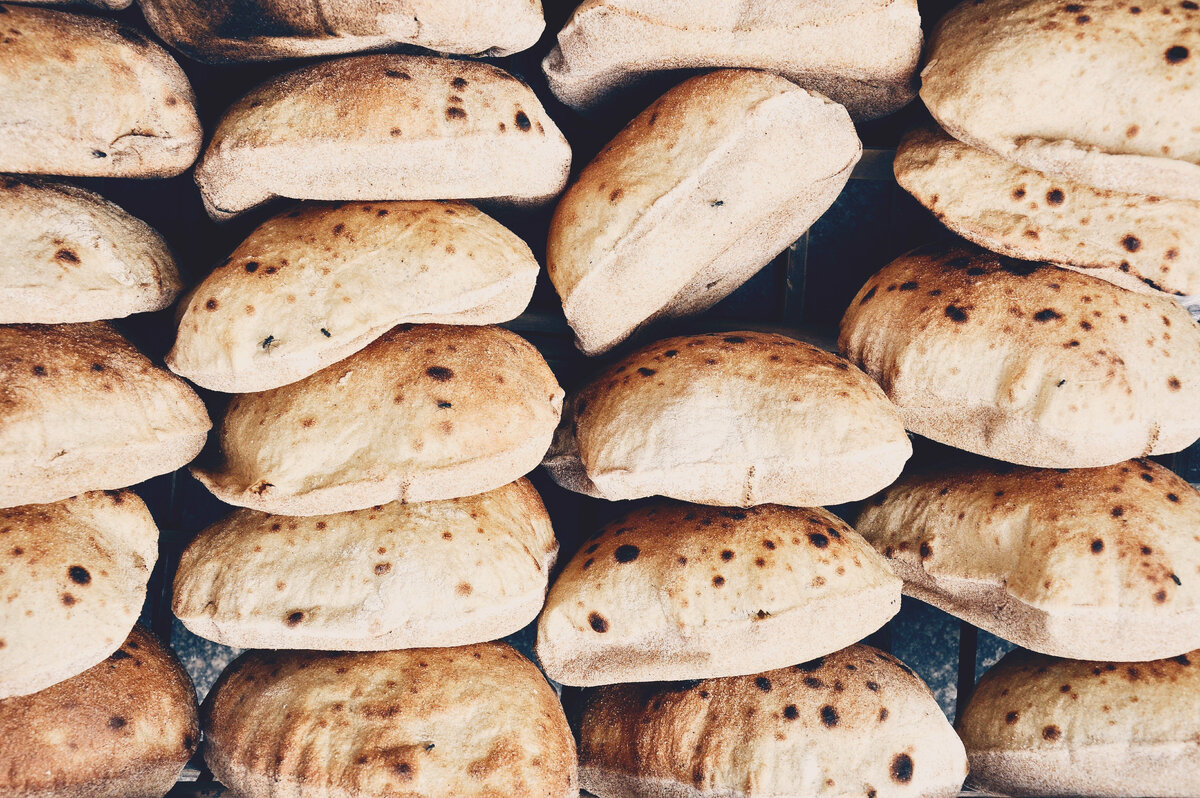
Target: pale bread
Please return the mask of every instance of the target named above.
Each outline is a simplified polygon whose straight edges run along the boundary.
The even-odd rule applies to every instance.
[[[532,345],[511,332],[493,327],[421,325],[397,327],[354,355],[296,383],[265,392],[235,396],[219,429],[223,460],[214,467],[192,466],[193,474],[224,502],[278,514],[319,515],[360,509],[392,501],[419,502],[467,496],[498,488],[536,468],[547,449],[560,416],[563,393],[544,359]]]
[[[217,779],[242,798],[364,798],[386,794],[489,798],[493,796],[578,798],[574,740],[556,694],[535,667],[506,644],[490,643],[464,647],[363,653],[250,652],[230,665],[204,703],[205,759]]]
[[[916,73],[923,43],[917,0],[803,0],[785,3],[737,0],[685,3],[656,0],[587,0],[579,5],[558,35],[558,44],[542,62],[551,89],[558,98],[572,107],[586,109],[655,71],[704,68],[752,68],[778,73],[801,86],[822,93],[842,105],[858,120],[872,119],[898,110],[916,97]]]
[[[600,798],[756,798],[866,796],[877,798],[953,798],[968,773],[964,749],[926,685],[899,660],[866,645],[856,645],[815,661],[749,676],[678,683],[605,686],[586,692],[579,733],[580,780],[583,787]]]
[[[4,58],[0,60],[0,172],[107,177],[166,177],[180,174],[194,162],[201,146],[202,130],[196,114],[194,96],[184,72],[165,50],[135,29],[105,18],[19,5],[0,5],[4,37]]]
[[[238,393],[261,391],[297,381],[355,353],[399,323],[492,324],[512,320],[528,306],[541,267],[521,238],[469,204],[458,202],[385,202],[303,206],[265,221],[183,301],[178,335],[166,363],[173,371],[208,389]]]
[[[948,445],[1007,462],[1045,468],[1099,467],[1140,456],[1180,451],[1200,437],[1200,332],[1185,309],[1170,299],[1131,293],[1103,280],[1037,263],[1010,260],[963,243],[920,248],[892,262],[863,286],[842,319],[839,349],[880,383],[898,408],[909,430]]]
[[[192,460],[204,445],[211,423],[201,399],[179,378],[156,366],[104,322],[69,325],[0,325],[0,508],[53,502],[89,491],[122,488],[177,469]]]
[[[161,798],[172,788],[199,741],[195,688],[172,652],[146,629],[136,625],[122,645],[107,659],[72,678],[31,695],[0,700],[0,798]]]
[[[1197,295],[1200,291],[1200,200],[1166,199],[1093,188],[1070,180],[1051,177],[961,143],[936,129],[917,129],[905,137],[897,150],[894,168],[897,181],[952,231],[996,253],[1076,269],[1134,291]]]
[[[0,323],[63,323],[113,319],[166,308],[184,288],[173,257],[163,238],[148,225],[97,194],[69,184],[25,177],[0,177],[0,236],[6,244],[0,255]]]
[[[609,523],[576,554],[555,580],[538,624],[537,656],[550,679],[578,687],[628,682],[670,681],[752,674],[829,654],[874,633],[899,610],[901,584],[883,559],[846,523],[821,508],[803,509],[769,505],[740,510],[660,501],[646,505]]]
[[[734,332],[677,337],[655,342],[618,361],[573,396],[545,463],[550,475],[564,488],[614,501],[659,495],[702,504],[743,507],[767,503],[801,507],[839,504],[868,497],[895,480],[912,451],[899,415],[874,382],[842,359],[780,334]]]
[[[866,506],[855,525],[904,580],[904,591],[1017,645],[1051,655],[1082,659],[1137,661],[1174,656],[1200,647],[1200,513],[1200,493],[1178,475],[1148,460],[1136,460],[1098,469],[1055,470],[1013,467],[991,462],[964,464],[904,478]]]
[[[139,5],[157,35],[192,58],[216,63],[333,55],[409,44],[440,52],[468,55],[504,56],[534,46],[545,27],[540,0],[351,0],[347,2],[298,2],[294,0],[141,0]]]
[[[173,612],[193,633],[225,645],[246,648],[342,650],[372,650],[461,645],[498,639],[517,632],[535,619],[544,602],[547,582],[558,548],[548,515],[535,488],[522,478],[496,490],[470,497],[412,504],[391,503],[365,510],[306,518],[275,516],[243,509],[201,532],[182,554],[174,582]]]
[[[566,184],[571,158],[571,148],[528,85],[490,64],[442,58],[388,54],[345,58],[317,63],[283,74],[252,90],[225,112],[194,174],[207,210],[215,220],[227,219],[278,196],[322,200],[371,200],[502,199],[534,202],[557,195]]]
[[[131,491],[91,492],[56,503],[0,509],[3,548],[0,552],[0,594],[7,599],[0,607],[0,699],[33,693],[73,677],[108,657],[125,640],[141,612],[151,571],[157,559],[158,529],[141,499]]]
[[[1200,794],[1200,721],[1195,709],[1200,702],[1200,651],[1169,659],[1133,664],[1062,660],[1018,650],[1006,656],[981,679],[959,722],[959,731],[968,751],[973,786],[1009,795],[1036,796],[1083,795],[1098,798],[1136,798],[1140,796],[1187,798]]]
[[[552,219],[547,249],[547,269],[581,349],[587,354],[603,353],[655,319],[700,313],[732,292],[800,236],[835,201],[861,154],[861,144],[845,109],[776,75],[744,70],[724,70],[694,78],[669,91],[632,121],[585,169],[561,200]]]
[[[1200,201],[1200,125],[1196,125],[1196,108],[1200,106],[1200,7],[1190,0],[1095,0],[1085,3],[1063,3],[1058,0],[980,0],[960,3],[945,16],[931,35],[919,93],[935,119],[957,139],[1034,170],[1097,188]]]

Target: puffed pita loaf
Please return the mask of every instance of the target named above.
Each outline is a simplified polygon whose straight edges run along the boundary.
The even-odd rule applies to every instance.
[[[107,177],[170,177],[181,173],[194,162],[201,146],[202,130],[196,114],[194,96],[184,72],[165,50],[135,29],[104,18],[18,5],[0,5],[0,17],[5,31],[4,58],[0,60],[0,172]]]
[[[522,478],[496,490],[465,498],[410,504],[395,502],[364,510],[306,518],[274,516],[243,508],[202,532],[182,554],[174,583],[173,612],[193,633],[225,645],[248,648],[343,650],[372,650],[461,645],[498,639],[519,631],[535,619],[544,602],[548,576],[558,549],[549,517],[535,488]]]
[[[571,158],[570,146],[528,86],[505,71],[485,63],[431,57],[385,54],[322,61],[284,74],[258,86],[225,112],[194,174],[206,208],[213,219],[225,220],[276,197],[324,200],[371,200],[501,199],[526,202],[541,201],[558,194],[566,184]]]
[[[1134,457],[1180,451],[1200,436],[1200,330],[1183,307],[1170,299],[1131,293],[1102,280],[1047,265],[1009,259],[963,243],[921,247],[895,260],[863,285],[842,320],[839,347],[846,356],[877,380],[898,408],[909,430],[948,445],[1011,463],[1046,468],[1102,467]]]
[[[667,338],[644,347],[611,366],[572,398],[545,464],[553,479],[567,489],[615,501],[657,495],[703,504],[742,507],[768,503],[802,507],[839,504],[868,497],[895,480],[912,451],[899,415],[874,382],[842,359],[784,335],[753,332],[731,332]]]
[[[102,661],[122,644],[137,620],[145,599],[147,582],[157,558],[158,529],[141,499],[131,491],[90,492],[56,503],[0,509],[3,548],[0,552],[0,594],[8,599],[0,605],[0,699],[33,693],[73,677]]]
[[[1200,700],[1200,650],[1169,659],[1133,664],[1063,660],[1019,650],[1009,654],[982,677],[958,724],[970,760],[972,785],[1009,795],[1038,796],[1086,795],[1098,798],[1135,798],[1139,796],[1188,797],[1200,794],[1200,721],[1195,709]]]
[[[1066,470],[1021,468],[993,462],[970,462],[904,478],[864,507],[856,526],[905,581],[905,592],[1024,648],[1075,659],[1138,661],[1178,655],[1200,647],[1200,511],[1200,493],[1182,478],[1149,460],[1139,459],[1103,468]]]
[[[206,739],[205,760],[218,780],[244,798],[363,798],[380,795],[417,795],[486,798],[493,796],[578,797],[575,744],[558,698],[536,667],[506,644],[489,643],[463,647],[360,653],[285,652],[249,652],[231,664],[207,698],[203,711]]]
[[[204,445],[211,423],[201,399],[181,379],[156,366],[104,322],[69,325],[0,325],[0,507],[55,502],[87,491],[122,488],[180,468],[194,458]]]
[[[586,691],[579,733],[580,783],[599,798],[758,798],[859,796],[945,798],[956,795],[968,772],[964,749],[925,683],[897,659],[866,645],[855,645],[821,659],[756,675],[678,683],[617,685]]]
[[[208,389],[240,393],[266,390],[297,381],[355,353],[399,323],[492,324],[514,319],[530,303],[540,266],[525,242],[484,213],[463,202],[387,202],[305,205],[264,222],[183,301],[178,336],[166,362],[173,371]]]
[[[990,250],[1016,258],[1050,262],[1060,267],[1076,269],[1134,291],[1188,295],[1200,293],[1200,200],[1168,199],[1093,188],[1068,179],[1055,178],[1016,164],[988,152],[970,147],[935,129],[917,129],[901,140],[894,164],[897,181],[952,231]]]
[[[166,308],[184,288],[173,257],[163,238],[148,225],[97,194],[69,184],[25,177],[6,176],[0,180],[0,236],[6,244],[0,255],[0,323],[66,323],[110,319]]]
[[[881,557],[845,522],[820,508],[804,509],[768,505],[740,510],[660,501],[644,506],[609,523],[574,556],[554,582],[538,625],[537,656],[548,676],[564,685],[591,686],[628,682],[671,681],[752,674],[829,654],[874,633],[899,610],[901,584]]]
[[[782,3],[766,0],[718,0],[702,3],[682,3],[669,0],[588,0],[580,5],[558,35],[558,43],[542,63],[552,91],[565,103],[576,108],[594,107],[611,94],[656,71],[703,68],[749,68],[775,72],[844,106],[859,121],[893,113],[916,97],[916,74],[922,46],[921,21],[916,0],[802,0]]]
[[[563,302],[564,312],[585,354],[605,352],[654,319],[700,313],[731,293],[794,241],[835,201],[861,154],[861,144],[845,109],[776,75],[745,70],[724,70],[693,78],[666,93],[626,126],[582,172],[555,209],[547,247],[547,271]]]
[[[122,645],[110,657],[79,675],[34,694],[0,700],[0,798],[161,798],[172,788],[199,741],[195,688],[172,652],[146,629],[136,625]]]
[[[272,513],[294,515],[320,515],[360,509],[395,500],[417,502],[468,496],[501,487],[534,469],[545,454],[560,416],[563,392],[538,350],[516,334],[489,326],[402,325],[393,329],[361,351],[298,382],[267,392],[234,396],[220,428],[221,461],[216,467],[192,466],[193,474],[224,502]]]
[[[960,3],[943,18],[932,34],[919,93],[935,119],[956,139],[1037,171],[1103,189],[1200,201],[1200,126],[1196,125],[1196,109],[1200,104],[1200,10],[1196,3],[1177,0],[1062,2],[1058,0],[981,0]]]

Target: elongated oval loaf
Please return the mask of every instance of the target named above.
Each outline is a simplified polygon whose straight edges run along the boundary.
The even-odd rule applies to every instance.
[[[1138,663],[1063,660],[1019,650],[1009,654],[983,676],[962,715],[959,728],[970,762],[972,783],[982,789],[1010,795],[1045,796],[1078,795],[1125,798],[1148,795],[1182,798],[1200,793],[1200,723],[1195,708],[1200,700],[1200,650],[1169,659]]]
[[[215,467],[193,466],[193,473],[223,502],[279,514],[318,515],[361,509],[395,500],[419,502],[473,495],[505,485],[535,468],[547,449],[560,415],[563,392],[539,352],[521,337],[496,327],[398,326],[356,354],[299,382],[269,391],[235,396],[219,430],[223,458]]]
[[[263,223],[185,299],[176,342],[166,360],[171,369],[205,388],[238,393],[267,390],[302,379],[358,351],[399,323],[489,324],[507,321],[521,314],[530,300],[540,267],[527,245],[517,236],[469,204],[457,202],[386,202],[303,206]]]
[[[861,154],[861,144],[845,109],[778,76],[745,70],[724,70],[693,78],[669,91],[626,126],[583,171],[556,207],[547,246],[547,269],[581,349],[588,355],[606,351],[654,319],[699,313],[728,295],[799,237],[835,201]]]
[[[952,231],[994,252],[1026,260],[1043,261],[1078,270],[1125,288],[1145,293],[1200,294],[1200,228],[1194,221],[1200,217],[1200,200],[1166,199],[1091,187],[1070,179],[1053,177],[964,144],[935,129],[917,129],[902,139],[893,164],[897,180]]]
[[[206,739],[205,760],[218,780],[244,798],[365,798],[372,795],[517,796],[576,797],[578,793],[574,742],[558,698],[536,667],[506,644],[491,643],[464,647],[360,653],[249,652],[231,664],[207,698],[203,711]]]
[[[545,465],[558,484],[569,489],[614,501],[658,495],[704,504],[742,507],[770,503],[804,507],[838,504],[865,498],[895,480],[912,451],[899,416],[875,383],[842,359],[784,335],[751,332],[731,332],[669,338],[639,349],[603,372],[573,398]]]
[[[184,287],[172,255],[162,237],[149,226],[97,194],[66,183],[9,176],[0,181],[0,235],[7,244],[0,254],[0,323],[68,323],[120,318],[135,313],[159,310],[169,305]]]
[[[1134,661],[1174,656],[1200,646],[1200,492],[1174,473],[1150,461],[1138,460],[1098,469],[1053,470],[1012,467],[993,463],[969,464],[903,479],[865,507],[856,526],[905,581],[905,592],[1025,648],[1070,658]]]
[[[558,35],[558,44],[542,62],[552,90],[564,102],[579,109],[595,106],[609,95],[659,70],[735,67],[776,72],[802,86],[820,92],[847,108],[856,119],[870,119],[892,113],[913,99],[922,41],[920,14],[915,0],[814,0],[783,3],[719,0],[703,3],[672,3],[659,0],[588,0],[579,6]]]
[[[756,675],[669,684],[617,685],[586,691],[580,727],[580,785],[599,798],[749,798],[862,796],[952,798],[968,773],[963,747],[925,684],[899,660],[866,645],[855,645],[821,659]]]
[[[201,400],[182,380],[156,366],[104,322],[70,325],[0,325],[0,507],[53,502],[92,490],[123,488],[184,466],[202,449],[211,423]]]
[[[298,3],[293,0],[218,0],[143,0],[139,4],[157,35],[193,58],[217,63],[331,55],[408,44],[449,54],[502,56],[523,50],[535,44],[545,27],[540,0],[362,0],[339,2]]]
[[[557,543],[542,501],[529,481],[521,479],[496,490],[465,498],[410,504],[395,502],[364,510],[302,519],[240,510],[200,534],[182,554],[174,584],[173,612],[192,632],[222,644],[244,648],[370,650],[462,645],[498,639],[517,632],[535,619],[544,602],[548,576],[557,554]]]
[[[1196,123],[1196,108],[1200,106],[1200,10],[1196,3],[1177,0],[1092,0],[1086,3],[1063,3],[1058,0],[986,0],[961,3],[946,15],[932,34],[921,79],[921,97],[936,120],[954,137],[1029,168],[1096,187],[1148,195],[1200,200],[1200,127]]]
[[[0,509],[4,549],[0,553],[0,594],[7,599],[0,607],[0,699],[33,693],[78,675],[113,653],[131,632],[144,603],[148,578],[157,558],[158,529],[141,499],[131,491],[94,492],[55,503]]]
[[[769,505],[739,510],[657,501],[609,523],[575,555],[555,581],[538,624],[537,656],[551,679],[577,687],[637,681],[674,681],[756,673],[825,655],[868,636],[900,610],[900,583],[880,556],[845,522],[822,509],[800,509]]]
[[[196,114],[192,90],[183,71],[167,52],[135,29],[98,17],[17,5],[0,5],[5,30],[4,55],[0,68],[0,172],[107,177],[165,177],[180,174],[194,162],[201,146],[202,130]]]
[[[195,688],[172,652],[147,630],[136,625],[121,646],[103,661],[80,674],[32,695],[0,699],[0,797],[16,798],[161,798],[172,788],[199,741]]]
[[[194,174],[206,207],[213,219],[227,219],[276,197],[324,200],[546,199],[560,192],[566,183],[571,159],[570,146],[527,85],[491,64],[440,58],[386,54],[354,57],[316,63],[279,76],[254,89],[225,112]]]
[[[1103,280],[1037,263],[1016,261],[967,245],[949,244],[916,249],[893,262],[865,283],[841,320],[840,351],[879,382],[900,411],[909,430],[957,448],[1012,463],[1047,468],[1099,467],[1140,456],[1180,451],[1200,436],[1200,330],[1182,306],[1169,299],[1131,293]]]

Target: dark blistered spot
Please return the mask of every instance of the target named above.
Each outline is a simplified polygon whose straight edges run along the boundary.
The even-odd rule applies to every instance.
[[[439,382],[443,382],[448,381],[454,377],[454,372],[449,368],[441,366],[431,366],[426,369],[426,374],[433,379]]]
[[[1026,195],[1026,190],[1023,188],[1017,188],[1012,192],[1012,196],[1014,200],[1019,200],[1023,199]]]
[[[1200,4],[1198,4],[1192,0],[1183,0],[1180,4],[1181,8],[1188,10],[1196,10],[1200,9]]]
[[[518,128],[522,131],[529,131],[531,128],[531,123],[527,115],[522,111],[518,111],[515,115],[514,120]]]
[[[1178,503],[1180,500],[1177,494],[1173,493],[1169,493],[1165,496],[1170,502],[1174,503]]]
[[[776,545],[774,541],[767,539],[762,540],[762,545],[769,550],[776,550]]]
[[[460,77],[455,77],[451,82],[451,86],[456,89],[460,90],[467,87],[468,83],[464,78]]]
[[[127,723],[126,719],[123,717],[115,715],[109,718],[108,725],[111,729],[116,730],[122,729]]]
[[[1186,667],[1191,665],[1191,662],[1188,656],[1185,654],[1173,658],[1175,662],[1176,662]]]
[[[722,338],[723,341],[727,343],[738,344],[746,342],[746,339],[740,336],[729,335]]]
[[[657,373],[654,369],[643,367],[638,368],[638,373],[645,377],[653,376]]]
[[[789,704],[784,707],[783,714],[786,719],[790,721],[793,721],[797,719],[799,715],[798,708],[793,704]]]
[[[971,262],[969,257],[963,256],[957,256],[946,261],[945,266],[948,268],[955,270],[960,270],[968,268]]]
[[[1094,554],[1098,554],[1104,551],[1104,542],[1100,539],[1094,539],[1091,544],[1091,550]]]
[[[905,753],[895,755],[892,761],[890,770],[891,776],[894,780],[900,783],[909,783],[913,777],[914,763],[911,757]]]
[[[1177,64],[1182,62],[1189,57],[1189,52],[1188,48],[1180,45],[1176,45],[1169,48],[1165,54],[1166,61],[1170,64]]]
[[[1010,274],[1017,276],[1029,276],[1038,270],[1039,266],[1037,263],[1025,261],[1019,261],[1008,258],[1002,258],[1002,270]]]
[[[212,311],[216,310],[218,307],[218,301],[214,298],[209,298],[206,302],[204,306],[207,310]]]
[[[72,594],[68,593],[63,593],[61,597],[61,601],[64,605],[69,607],[74,605],[77,600]]]
[[[722,576],[718,575],[712,578],[712,584],[716,587],[720,588],[725,584],[725,580]]]
[[[1057,206],[1062,204],[1066,198],[1064,194],[1059,188],[1055,188],[1047,192],[1046,199],[1049,204]]]
[[[889,716],[889,712],[887,708],[881,708],[878,715],[878,721],[882,722],[886,721]]]
[[[1076,16],[1075,22],[1080,25],[1089,23],[1091,21],[1091,17],[1087,14]]]
[[[593,631],[600,633],[606,633],[609,627],[607,620],[602,616],[595,612],[593,612],[588,615],[588,622]]]
[[[1115,506],[1111,508],[1110,513],[1114,518],[1118,518],[1124,516],[1124,508],[1121,506]]]
[[[839,721],[839,716],[835,708],[830,705],[823,705],[820,710],[820,715],[822,723],[827,727],[833,727],[837,725]]]
[[[455,106],[450,106],[446,108],[445,115],[448,120],[459,120],[466,119],[467,115],[466,111],[463,108]]]
[[[382,562],[384,563],[379,563],[374,566],[374,573],[377,575],[384,575],[391,571],[391,564],[386,562]]]
[[[615,550],[614,555],[615,560],[619,563],[628,563],[637,559],[640,553],[639,548],[633,545],[626,544],[620,546]]]
[[[71,581],[79,585],[86,585],[90,583],[91,577],[87,569],[78,565],[74,565],[69,568],[68,574]]]
[[[911,291],[919,289],[919,285],[916,281],[903,282],[899,287],[899,291]]]
[[[592,543],[585,551],[586,554],[594,554],[600,544],[596,543]]]
[[[594,558],[590,557],[583,563],[582,569],[585,570],[589,569],[594,563]]]
[[[1168,387],[1172,391],[1179,391],[1181,387],[1181,382],[1177,377],[1173,376],[1167,380]]]
[[[56,251],[54,256],[56,260],[63,262],[75,264],[81,263],[77,254],[72,250],[63,248]]]
[[[1061,693],[1069,693],[1071,688],[1070,684],[1064,684],[1059,687]]]
[[[670,349],[671,350],[667,350],[662,354],[666,357],[671,358],[678,356],[678,350]]]
[[[1167,594],[1165,590],[1160,590],[1154,593],[1153,598],[1156,603],[1165,603],[1167,598]]]
[[[1045,740],[1055,741],[1061,738],[1061,730],[1055,725],[1048,725],[1042,729],[1042,735]]]
[[[1147,473],[1141,473],[1140,476],[1144,481],[1149,482],[1154,482],[1154,475]]]
[[[406,80],[411,80],[411,76],[407,72],[391,69],[385,69],[385,76]]]
[[[808,687],[814,689],[823,689],[825,686],[824,682],[819,678],[812,676],[804,677],[804,684]]]
[[[968,276],[981,276],[987,273],[986,268],[976,266],[968,268],[966,272]]]
[[[1043,323],[1049,322],[1055,320],[1059,320],[1063,318],[1061,314],[1052,308],[1046,308],[1039,311],[1033,316],[1034,320]]]
[[[1011,711],[1006,714],[1005,718],[1005,722],[1010,725],[1015,724],[1019,719],[1019,713],[1015,711]]]
[[[244,266],[245,271],[248,273],[253,273],[258,270],[260,263],[253,261],[248,261]]]
[[[873,692],[878,692],[880,689],[880,685],[876,682],[869,679],[866,683],[867,688]]]
[[[305,617],[304,611],[294,611],[286,616],[285,621],[286,624],[291,627],[295,627],[303,621]]]
[[[876,293],[876,287],[872,287],[862,298],[860,301],[860,305],[864,304],[872,298]]]
[[[92,363],[91,366],[91,370],[95,372],[103,372],[105,368],[103,364],[99,363]]]
[[[968,319],[968,314],[963,308],[953,305],[948,305],[944,311],[945,316],[957,323],[965,323]]]
[[[809,533],[808,537],[809,541],[814,547],[823,549],[827,547],[829,543],[829,540],[827,536],[821,533],[817,533]]]
[[[1182,584],[1180,579],[1177,574],[1173,572],[1168,575],[1171,580],[1178,586]]]
[[[1125,249],[1130,252],[1135,252],[1140,249],[1141,243],[1139,239],[1132,235],[1126,235],[1121,242]]]
[[[734,551],[727,549],[721,552],[721,559],[726,562],[732,560],[734,556]]]
[[[930,546],[927,542],[921,542],[919,549],[920,558],[923,560],[929,559],[932,555],[932,550]]]
[[[131,658],[131,655],[124,651],[119,649],[109,656],[109,660],[117,661]]]
[[[806,663],[802,663],[795,666],[795,669],[803,672],[810,673],[817,671],[824,665],[824,658],[822,657],[810,661]]]
[[[95,158],[106,158],[108,154],[100,150],[93,150],[91,155]]]
[[[452,403],[444,400],[437,401],[437,407],[441,409],[448,409],[452,407]]]
[[[772,688],[772,682],[766,677],[760,676],[755,679],[755,686],[761,691],[766,692],[770,692]]]

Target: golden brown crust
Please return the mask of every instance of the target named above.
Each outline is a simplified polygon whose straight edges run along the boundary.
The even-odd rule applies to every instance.
[[[828,654],[872,634],[900,609],[900,585],[880,556],[846,523],[821,508],[805,509],[766,505],[740,510],[659,501],[642,507],[609,523],[577,553],[555,580],[539,622],[537,648],[539,659],[550,678],[565,684],[587,686],[635,681],[668,681],[755,673]]]
[[[1181,306],[1169,299],[1130,293],[1102,280],[1041,264],[1010,260],[963,243],[924,247],[898,258],[865,283],[842,319],[839,348],[879,382],[900,411],[909,430],[943,443],[1008,462],[1039,467],[1097,467],[1144,455],[1180,451],[1200,437],[1200,329]]]
[[[359,509],[392,501],[429,501],[476,494],[509,483],[536,467],[547,449],[561,411],[562,391],[544,360],[534,347],[512,332],[489,326],[401,325],[357,353],[299,382],[261,393],[235,396],[221,425],[220,440],[224,459],[217,468],[193,467],[193,473],[224,502],[280,514],[315,515]]]
[[[345,798],[370,795],[540,796],[566,798],[578,795],[574,741],[556,695],[535,667],[506,644],[492,643],[463,647],[352,654],[297,652],[250,652],[229,666],[205,702],[206,760],[218,780],[246,798],[298,798],[317,795]]]
[[[76,325],[14,325],[0,327],[0,457],[0,507],[52,502],[91,490],[122,488],[181,467],[199,453],[211,424],[200,398],[180,379],[153,364],[103,321]]]
[[[968,773],[963,748],[927,687],[901,661],[868,646],[858,644],[818,660],[757,675],[671,684],[617,685],[587,691],[582,717],[579,750],[582,786],[602,798],[718,798],[752,798],[784,795],[954,796]]]
[[[1042,796],[1091,795],[1112,798],[1139,796],[1192,796],[1200,792],[1200,724],[1195,708],[1200,698],[1200,651],[1152,662],[1124,663],[1064,660],[1018,650],[1009,654],[983,676],[962,715],[958,728],[970,757],[973,784],[1006,794]]]
[[[71,679],[31,695],[0,700],[0,797],[16,798],[159,798],[170,789],[200,740],[194,686],[170,650],[144,628],[136,625],[124,644],[106,660]]]
[[[731,332],[669,338],[639,349],[603,372],[572,400],[574,411],[547,462],[553,476],[566,487],[615,500],[657,495],[723,507],[772,503],[796,506],[832,505],[864,498],[895,479],[912,450],[895,410],[872,381],[844,360],[786,336],[754,332]]]

